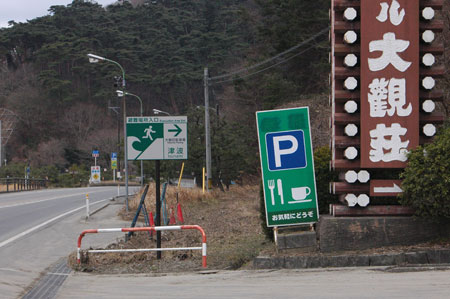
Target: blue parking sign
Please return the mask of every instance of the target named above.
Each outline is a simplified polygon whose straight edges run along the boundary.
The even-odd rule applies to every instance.
[[[294,130],[292,131],[266,133],[266,139],[268,166],[269,170],[272,171],[290,169],[304,168],[307,166],[306,151],[305,147],[304,134],[303,130]]]

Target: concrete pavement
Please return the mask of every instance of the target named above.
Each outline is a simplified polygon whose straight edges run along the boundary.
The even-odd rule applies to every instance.
[[[148,297],[157,298],[268,298],[384,298],[417,298],[425,296],[429,299],[434,298],[446,298],[450,292],[450,265],[405,266],[359,267],[307,269],[248,270],[242,271],[217,271],[211,270],[203,272],[155,274],[103,275],[75,272],[71,272],[62,286],[56,294],[56,298],[144,298]]]
[[[88,298],[170,298],[185,299],[196,298],[343,298],[447,298],[450,291],[450,271],[448,267],[437,270],[428,268],[423,271],[419,271],[415,268],[406,269],[407,272],[388,271],[390,268],[371,267],[373,268],[344,268],[304,270],[261,270],[239,271],[221,271],[211,274],[192,273],[178,274],[148,275],[96,275],[72,272],[56,296],[61,299]]]

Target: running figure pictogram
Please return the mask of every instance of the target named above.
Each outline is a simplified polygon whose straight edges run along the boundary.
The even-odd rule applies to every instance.
[[[156,132],[152,130],[152,126],[149,126],[149,128],[146,128],[144,131],[146,135],[141,138],[148,138],[153,141],[153,139],[151,135],[152,133],[156,133]]]

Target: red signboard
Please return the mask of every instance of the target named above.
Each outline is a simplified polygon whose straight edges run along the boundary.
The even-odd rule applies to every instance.
[[[361,119],[360,123],[361,131],[361,168],[403,168],[406,164],[406,155],[407,151],[419,145],[419,0],[361,0],[361,76],[360,80],[361,100]]]

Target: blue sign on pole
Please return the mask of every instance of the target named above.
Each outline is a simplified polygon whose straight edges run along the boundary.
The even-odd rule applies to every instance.
[[[97,150],[93,150],[92,152],[92,156],[95,157],[99,157],[99,151]]]
[[[112,159],[117,158],[117,153],[113,152],[112,151],[111,156]]]

